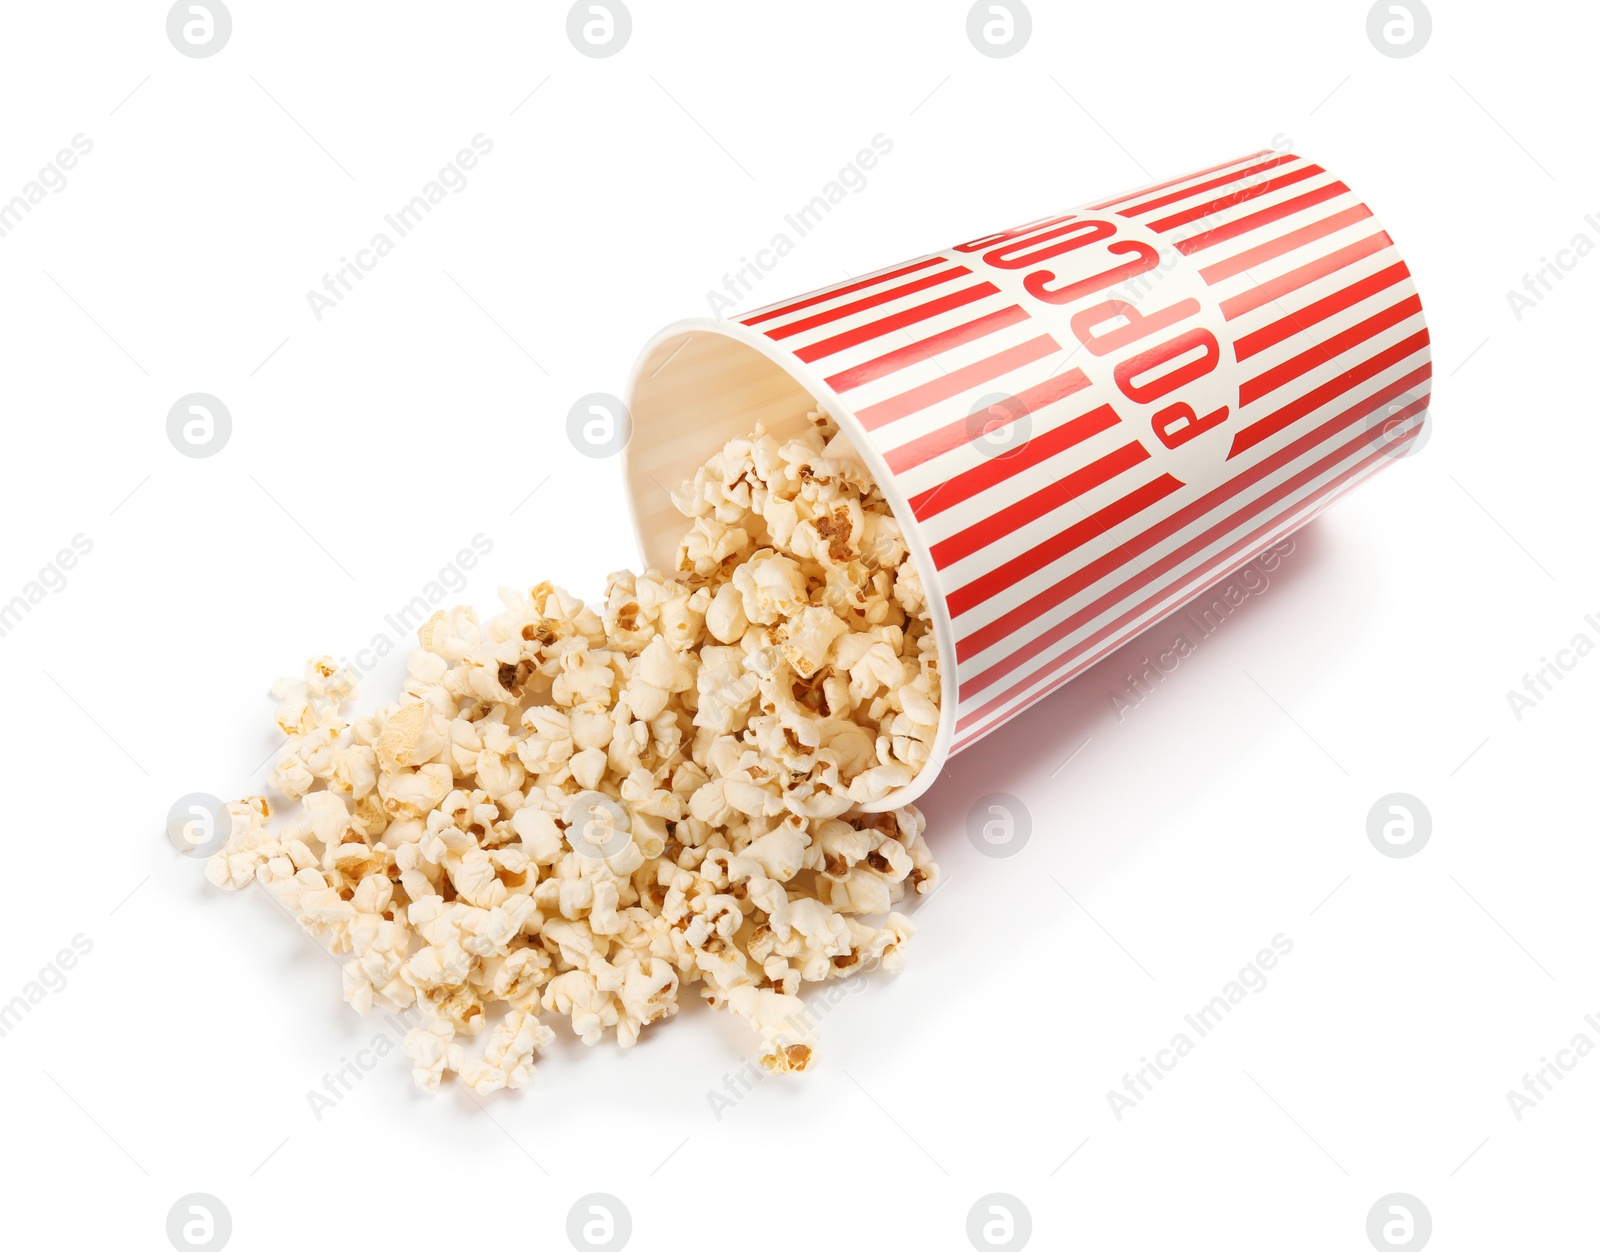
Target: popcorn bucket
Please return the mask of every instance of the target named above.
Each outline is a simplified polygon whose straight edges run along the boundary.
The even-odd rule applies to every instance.
[[[1219,583],[1384,465],[1420,447],[1431,377],[1429,335],[1411,273],[1373,214],[1343,182],[1304,157],[1267,150],[974,240],[728,320],[690,319],[667,327],[643,349],[628,386],[633,429],[624,472],[642,551],[653,568],[672,569],[683,524],[666,491],[758,421],[780,439],[803,429],[814,399],[851,438],[891,505],[922,576],[939,648],[943,700],[937,745],[919,777],[870,808],[886,810],[916,799],[938,776],[947,757],[974,744],[1183,603]]]

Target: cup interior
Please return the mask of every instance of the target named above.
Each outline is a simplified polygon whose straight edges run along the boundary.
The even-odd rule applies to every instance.
[[[862,809],[871,812],[888,811],[911,802],[925,791],[940,774],[954,738],[957,693],[954,633],[932,558],[920,534],[908,501],[857,419],[820,377],[809,377],[800,362],[776,360],[771,342],[735,322],[698,319],[668,326],[646,346],[635,365],[626,397],[632,431],[623,453],[623,473],[638,543],[649,568],[673,570],[685,523],[669,496],[728,441],[748,434],[758,423],[780,440],[804,433],[808,413],[819,406],[831,415],[869,467],[900,525],[924,585],[938,646],[941,687],[940,723],[929,762],[912,782]]]
[[[685,329],[656,338],[635,366],[627,402],[633,430],[624,454],[624,469],[635,525],[646,562],[654,569],[672,570],[686,523],[669,496],[728,441],[749,434],[757,423],[782,440],[803,433],[813,399],[796,379],[758,351],[726,335],[695,329]]]

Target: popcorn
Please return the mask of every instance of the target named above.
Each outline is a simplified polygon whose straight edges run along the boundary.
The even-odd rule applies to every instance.
[[[479,1094],[487,1094],[506,1087],[518,1089],[528,1086],[533,1070],[533,1054],[542,1052],[554,1042],[555,1034],[533,1014],[519,1009],[512,1009],[490,1034],[482,1059],[474,1058],[467,1060],[462,1069],[462,1080]]]
[[[500,592],[504,611],[482,622],[471,608],[442,609],[420,627],[403,688],[392,701],[350,722],[340,711],[355,696],[355,676],[322,656],[271,689],[285,745],[267,780],[290,804],[280,815],[261,796],[230,804],[230,838],[206,866],[209,880],[229,890],[257,879],[303,927],[343,954],[343,994],[359,1012],[418,1010],[423,1022],[403,1042],[417,1085],[431,1089],[453,1075],[478,1094],[527,1086],[559,1015],[587,1045],[612,1032],[622,1047],[677,1011],[686,988],[754,1028],[764,1067],[792,1073],[813,1063],[817,1022],[801,996],[803,985],[899,968],[912,926],[895,908],[939,881],[915,807],[871,815],[858,810],[910,782],[929,761],[940,718],[938,654],[923,588],[899,527],[851,445],[825,416],[814,413],[804,435],[781,442],[761,429],[730,442],[673,496],[687,521],[674,572],[613,573],[596,608],[546,583]]]

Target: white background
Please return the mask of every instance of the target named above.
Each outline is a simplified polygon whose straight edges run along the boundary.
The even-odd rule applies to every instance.
[[[558,1247],[574,1200],[601,1191],[626,1203],[641,1250],[719,1232],[734,1245],[965,1248],[968,1208],[993,1191],[1027,1207],[1036,1247],[1365,1248],[1368,1209],[1390,1191],[1424,1201],[1439,1249],[1569,1246],[1591,1206],[1600,1059],[1585,1058],[1519,1122],[1505,1096],[1600,1014],[1594,919],[1597,656],[1518,720],[1505,695],[1600,615],[1595,563],[1593,362],[1600,260],[1587,258],[1519,320],[1505,294],[1581,232],[1600,243],[1591,68],[1597,19],[1577,6],[1434,4],[1431,42],[1406,60],[1373,50],[1363,4],[1034,5],[1032,41],[1009,60],[975,52],[962,3],[636,3],[630,43],[609,60],[577,54],[560,3],[419,7],[234,1],[231,41],[206,60],[174,51],[160,3],[8,5],[0,46],[0,200],[9,199],[80,132],[94,148],[0,243],[6,447],[0,602],[19,592],[78,533],[93,551],[1,641],[9,848],[0,1002],[20,993],[76,934],[93,949],[0,1043],[7,1088],[6,1242],[164,1248],[168,1208],[193,1191],[228,1207],[238,1249],[325,1246],[389,1229],[415,1241]],[[494,544],[460,598],[490,609],[497,585],[552,578],[590,597],[634,555],[615,462],[578,456],[564,434],[567,408],[585,392],[621,390],[636,350],[660,325],[689,314],[880,131],[894,149],[742,308],[1291,138],[1370,201],[1414,271],[1435,339],[1434,437],[1301,534],[1272,582],[1122,720],[1109,696],[1175,633],[1161,625],[952,764],[923,805],[947,884],[918,910],[910,963],[832,1010],[811,1073],[766,1081],[717,1119],[707,1097],[750,1051],[746,1028],[695,1003],[629,1053],[561,1037],[525,1093],[422,1095],[394,1053],[318,1120],[305,1095],[384,1029],[341,1003],[338,968],[258,891],[220,894],[163,837],[164,813],[182,793],[257,790],[272,740],[267,683],[319,651],[350,657],[476,533]],[[305,297],[479,132],[494,143],[469,180],[319,322]],[[1251,997],[1119,1121],[1106,1096],[1280,932],[1294,948]],[[195,390],[225,401],[234,431],[216,457],[180,457],[164,434],[168,407]],[[969,808],[990,792],[1011,794],[1032,814],[1032,839],[1009,859],[983,857],[966,836]],[[1425,802],[1434,833],[1413,858],[1381,856],[1367,838],[1368,809],[1395,790]],[[398,683],[399,650],[368,678],[374,696]]]

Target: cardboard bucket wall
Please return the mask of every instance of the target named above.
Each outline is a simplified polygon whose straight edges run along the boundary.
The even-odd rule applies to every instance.
[[[633,430],[624,469],[642,549],[650,565],[670,570],[683,524],[663,487],[676,487],[728,439],[747,434],[758,420],[779,437],[802,429],[813,398],[849,433],[885,491],[922,571],[940,647],[943,689],[939,743],[921,777],[874,808],[905,804],[932,784],[948,755],[970,746],[1172,610],[1222,580],[1416,443],[1431,383],[1429,335],[1409,271],[1370,209],[1337,177],[1300,156],[1263,151],[935,253],[725,321],[698,319],[671,325],[644,349],[629,385]]]

